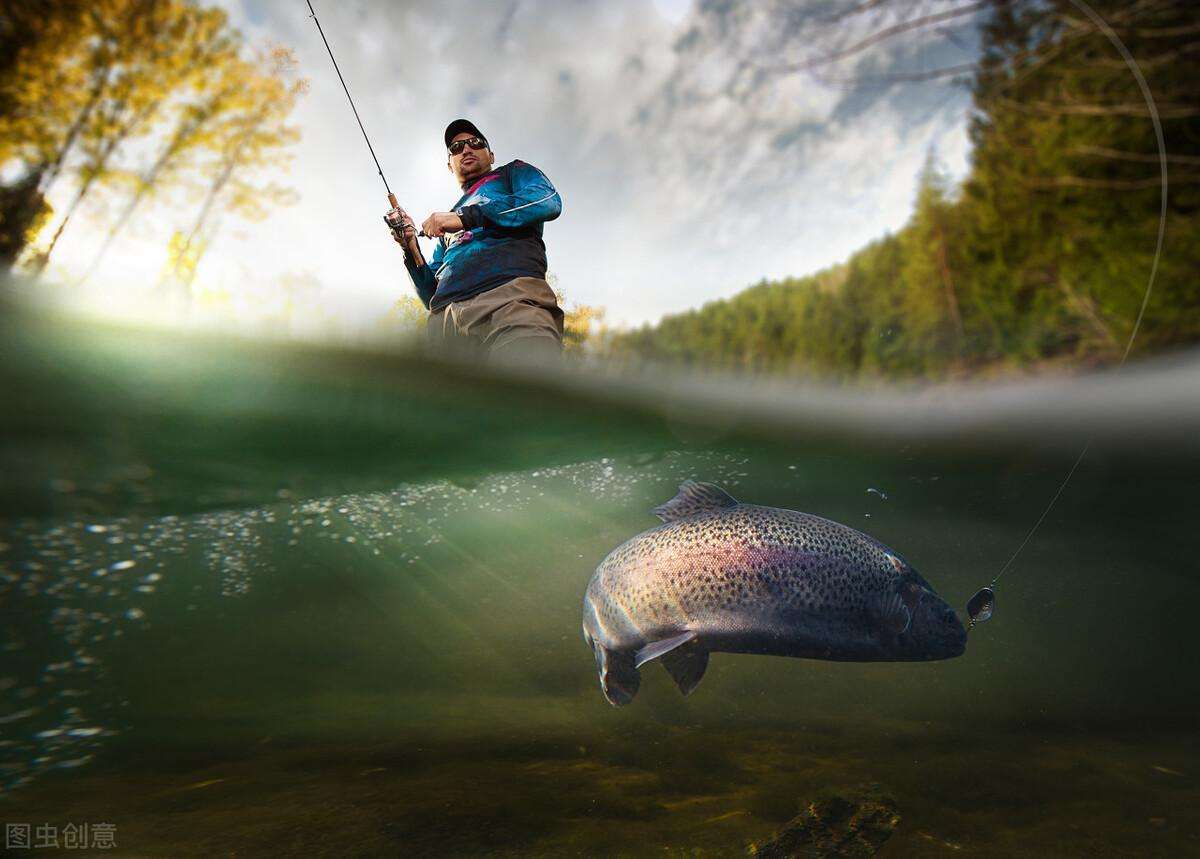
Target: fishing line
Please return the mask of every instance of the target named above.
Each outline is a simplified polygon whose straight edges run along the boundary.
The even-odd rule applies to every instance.
[[[339,67],[310,0],[306,0],[310,11],[310,15],[317,27],[344,90],[368,148],[377,168],[378,173],[384,184],[390,201],[394,202],[394,198],[375,153]]]
[[[1135,60],[1122,41],[1102,17],[1083,0],[1069,0],[1073,5],[1086,15],[1114,46],[1120,54],[1136,80],[1148,108],[1157,140],[1161,179],[1160,216],[1156,246],[1147,287],[1136,319],[1117,369],[1121,369],[1125,364],[1144,317],[1158,268],[1164,240],[1168,201],[1168,166],[1164,135],[1155,102],[1149,87]],[[1039,517],[1015,551],[989,584],[977,592],[968,603],[969,629],[991,617],[995,604],[995,586],[1038,530],[1060,497],[1089,450],[1091,443],[1089,439]]]
[[[313,8],[311,0],[305,0],[310,10],[310,16],[317,27],[351,107],[374,162],[387,194],[387,198],[393,209],[400,209],[395,195],[391,192],[377,157],[341,72],[328,41]],[[418,231],[417,236],[426,237],[424,232]]]

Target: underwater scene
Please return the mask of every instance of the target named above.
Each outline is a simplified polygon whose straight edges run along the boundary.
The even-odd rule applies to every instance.
[[[944,393],[890,393],[886,413],[819,389],[690,386],[679,380],[478,370],[409,353],[350,351],[94,325],[26,311],[5,313],[0,560],[0,818],[37,853],[73,855],[69,834],[114,855],[495,856],[1181,856],[1200,852],[1200,674],[1196,670],[1198,421],[1195,359],[1111,374],[1098,398],[1088,379]],[[971,628],[963,655],[932,662],[848,662],[715,652],[703,680],[687,698],[656,664],[644,665],[638,696],[622,708],[607,703],[581,626],[584,592],[597,565],[622,542],[661,523],[653,514],[687,479],[715,484],[738,501],[813,513],[867,533],[901,555],[965,621],[965,603],[1009,562],[1087,444],[1087,451],[1054,506],[997,583],[994,617]]]

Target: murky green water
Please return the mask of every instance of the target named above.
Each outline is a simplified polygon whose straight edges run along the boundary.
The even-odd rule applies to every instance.
[[[1200,596],[1196,521],[1200,450],[1185,432],[1144,443],[1080,419],[1078,446],[1060,429],[1053,444],[1031,444],[1029,433],[880,436],[867,424],[842,434],[804,421],[749,424],[681,402],[637,403],[596,395],[607,384],[504,380],[408,358],[109,331],[34,316],[6,324],[4,470],[0,526],[0,819],[57,828],[61,853],[66,824],[111,823],[118,855],[741,856],[822,790],[877,782],[895,799],[902,821],[879,855],[1183,855],[1200,851],[1200,680],[1195,615]],[[902,553],[959,608],[1010,556],[1091,433],[1100,439],[1038,534],[1000,585],[997,617],[972,633],[965,657],[943,663],[858,665],[718,654],[698,691],[683,700],[663,670],[650,667],[636,702],[618,711],[605,703],[579,630],[581,594],[596,564],[612,547],[656,522],[649,512],[688,477],[718,482],[739,499],[815,512],[870,532]]]

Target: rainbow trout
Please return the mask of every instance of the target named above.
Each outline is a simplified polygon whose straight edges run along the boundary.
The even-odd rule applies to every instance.
[[[840,661],[921,661],[953,658],[965,652],[966,633],[956,613],[908,563],[879,541],[852,528],[817,516],[785,509],[739,503],[715,485],[685,481],[674,499],[652,511],[665,523],[625,541],[603,560],[589,582],[583,605],[583,634],[595,657],[602,690],[611,705],[628,705],[640,687],[640,667],[658,658],[685,696],[702,680],[711,652],[754,653]]]

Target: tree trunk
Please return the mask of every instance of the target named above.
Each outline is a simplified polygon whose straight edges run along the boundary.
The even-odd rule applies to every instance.
[[[35,276],[40,275],[48,265],[49,258],[72,216],[90,189],[96,177],[92,176],[81,185],[58,227],[46,250],[36,256],[31,267],[31,273]]]
[[[33,274],[40,274],[48,263],[51,255],[69,220],[92,186],[102,173],[118,148],[146,119],[153,115],[162,100],[156,99],[133,116],[110,137],[104,144],[89,176],[83,183],[46,250],[40,255]],[[120,114],[124,106],[122,101],[113,111],[109,118]]]
[[[940,223],[935,223],[938,244],[937,251],[937,259],[941,275],[948,310],[952,320],[957,337],[956,350],[960,347],[965,334],[964,328],[950,269],[948,263],[945,237]]]
[[[265,107],[255,115],[255,122],[238,138],[237,143],[224,162],[221,172],[210,189],[196,221],[185,242],[179,259],[183,259],[208,218],[217,199],[241,162],[242,153],[249,139],[261,123],[266,111]],[[178,266],[171,274],[178,272]],[[194,271],[191,278],[194,279]]]
[[[39,193],[45,196],[61,171],[66,158],[92,112],[100,101],[108,85],[112,67],[111,63],[98,73],[87,101],[68,130],[63,142],[54,158],[45,164],[41,171],[41,178],[38,189]]]
[[[173,268],[169,271],[164,273],[158,285],[161,289],[170,278],[179,278],[181,274],[181,261],[185,259],[194,242],[204,227],[213,210],[215,203],[232,175],[237,162],[232,159],[226,163],[221,173],[213,184],[182,247],[178,253]],[[190,295],[190,287],[194,277],[194,271],[185,284]]]
[[[108,231],[100,247],[87,268],[75,285],[81,285],[95,272],[110,248],[117,234],[124,228],[163,170],[180,147],[181,142],[196,129],[192,123],[184,123],[177,131],[170,142],[164,148],[150,169],[140,180],[137,188],[116,220]]]
[[[25,247],[27,235],[45,209],[45,201],[37,189],[42,177],[41,171],[35,171],[16,184],[0,188],[0,272],[6,272],[12,269]]]

